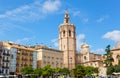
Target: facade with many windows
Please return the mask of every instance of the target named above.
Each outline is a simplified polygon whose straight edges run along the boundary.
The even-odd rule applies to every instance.
[[[13,43],[7,42],[0,42],[1,45],[2,43],[2,47],[0,51],[2,51],[0,54],[2,54],[1,56],[2,60],[0,60],[1,63],[0,64],[2,64],[1,67],[2,73],[0,74],[5,74],[3,73],[8,74],[21,74],[22,69],[27,66],[32,66],[35,70],[37,66],[37,54],[36,50],[28,46],[25,46]]]
[[[41,68],[47,65],[51,65],[51,68],[55,68],[58,67],[63,68],[64,67],[63,62],[64,59],[63,58],[64,54],[63,56],[63,51],[58,50],[50,48],[46,46],[40,46],[39,45],[35,46],[35,47],[38,52],[37,53],[37,67],[40,68]]]
[[[9,71],[10,66],[9,68],[10,62],[10,47],[8,46],[3,46],[3,43],[0,43],[0,74],[7,75],[5,74],[9,74],[10,69]]]

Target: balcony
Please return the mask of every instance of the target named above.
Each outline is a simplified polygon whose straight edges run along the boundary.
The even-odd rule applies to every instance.
[[[0,74],[3,73],[2,70],[0,70]]]
[[[9,56],[11,55],[7,53],[3,53],[3,55],[8,56]]]
[[[33,56],[32,52],[30,55],[31,56]]]
[[[8,58],[7,60],[3,59],[3,62],[9,62]]]
[[[28,53],[24,53],[24,55],[28,55]]]
[[[2,66],[2,68],[10,69],[9,68],[9,66]]]
[[[24,66],[27,66],[27,64],[24,64]]]
[[[20,60],[20,58],[15,58],[18,60]]]
[[[16,65],[17,66],[19,66],[18,62]]]
[[[31,61],[33,61],[32,57],[30,60]]]

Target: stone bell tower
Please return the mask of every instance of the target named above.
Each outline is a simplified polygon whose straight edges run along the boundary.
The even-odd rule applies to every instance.
[[[75,67],[75,62],[76,48],[76,29],[74,25],[70,22],[70,20],[69,15],[67,10],[65,13],[64,20],[64,21],[61,25],[60,23],[59,32],[59,49],[63,51],[64,51],[64,67],[70,69],[76,68]]]

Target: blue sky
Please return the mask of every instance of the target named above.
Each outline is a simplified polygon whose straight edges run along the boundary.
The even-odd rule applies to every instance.
[[[106,45],[110,44],[112,46],[111,49],[119,40],[120,42],[120,4],[119,6],[120,1],[118,0],[69,0],[0,0],[0,40],[3,41],[9,41],[21,44],[28,45],[42,44],[55,48],[57,48],[58,35],[58,31],[59,25],[64,22],[63,21],[64,15],[66,8],[68,9],[71,22],[76,26],[77,46],[77,50],[79,50],[82,42],[85,41],[90,45],[92,51],[96,53],[100,53],[100,54],[104,53],[104,48],[105,50]]]

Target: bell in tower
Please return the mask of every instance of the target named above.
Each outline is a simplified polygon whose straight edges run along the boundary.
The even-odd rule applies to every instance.
[[[66,10],[64,18],[64,23],[70,23],[69,15],[67,10]]]

